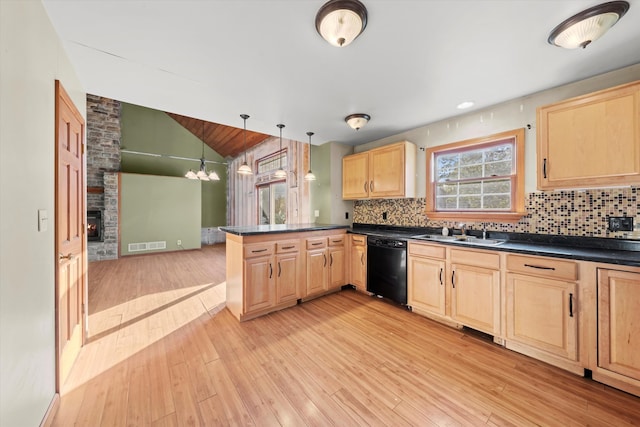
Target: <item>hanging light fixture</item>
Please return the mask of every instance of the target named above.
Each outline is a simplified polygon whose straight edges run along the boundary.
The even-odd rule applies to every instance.
[[[196,173],[190,169],[185,175],[186,178],[196,180],[194,179],[198,179],[204,181],[211,181],[209,180],[217,181],[221,179],[213,169],[210,173],[207,173],[206,168],[206,162],[204,154],[205,139],[204,134],[205,134],[204,129],[205,123],[206,122],[202,121],[202,156],[200,159],[200,170]]]
[[[278,124],[276,125],[280,130],[280,141],[279,162],[279,168],[275,173],[275,177],[278,178],[284,178],[288,177],[286,172],[282,167],[282,129],[286,126],[283,124]]]
[[[345,117],[345,121],[353,130],[358,130],[368,123],[371,118],[369,114],[356,113],[358,114],[352,114]]]
[[[592,42],[596,40],[606,33],[628,10],[630,5],[627,1],[612,1],[589,8],[565,20],[551,31],[547,42],[556,46],[572,49],[580,47],[584,48]]]
[[[307,173],[304,177],[305,182],[306,181],[315,181],[317,177],[313,174],[311,166],[311,149],[312,147],[311,142],[311,138],[314,133],[312,132],[307,132],[306,134],[308,135],[309,139],[309,169]]]
[[[239,116],[243,119],[244,123],[244,130],[243,134],[244,144],[244,161],[242,165],[238,168],[237,173],[243,175],[252,175],[253,173],[246,160],[246,121],[250,116],[246,114],[242,114]]]
[[[348,45],[363,32],[367,24],[367,11],[365,6],[358,0],[330,0],[321,7],[316,16],[315,24],[317,32],[328,42],[332,45],[338,47],[343,47]]]

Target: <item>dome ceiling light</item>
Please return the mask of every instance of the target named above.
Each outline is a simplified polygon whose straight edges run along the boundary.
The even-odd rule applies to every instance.
[[[358,130],[368,123],[371,118],[369,114],[356,113],[358,114],[352,114],[345,117],[345,121],[353,130]]]
[[[565,20],[551,31],[548,39],[548,43],[556,46],[572,49],[580,47],[584,48],[588,45],[602,36],[627,12],[630,6],[627,1],[612,1],[589,8]]]
[[[358,0],[330,0],[321,7],[316,16],[315,24],[317,32],[328,42],[332,45],[338,47],[344,47],[348,45],[363,32],[367,24],[367,11],[365,6]]]

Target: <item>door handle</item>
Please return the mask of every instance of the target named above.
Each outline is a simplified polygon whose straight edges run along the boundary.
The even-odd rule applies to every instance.
[[[365,181],[364,186],[364,192],[367,193],[368,193],[368,183],[369,182]]]
[[[62,253],[59,253],[59,260],[71,260],[73,256],[72,253],[68,253],[67,255],[63,255]]]
[[[370,191],[373,192],[374,190],[374,182],[375,181],[371,180],[370,184],[369,188],[370,186]]]
[[[440,269],[439,278],[440,284],[443,285],[443,270],[442,268]]]
[[[547,160],[548,159],[544,158],[543,163],[543,178],[546,179],[547,177]]]
[[[364,265],[364,253],[362,253],[361,256],[361,264]]]
[[[326,254],[323,254],[324,260],[324,265],[322,266],[326,267],[327,263],[327,261]]]
[[[272,277],[273,270],[272,265],[273,264],[269,263],[270,272],[269,275],[269,279],[273,278]]]
[[[278,262],[278,277],[282,276],[281,275],[281,264],[282,263]]]
[[[452,278],[451,283],[452,281],[452,287],[455,288],[455,271],[456,270],[452,271]]]
[[[569,316],[572,317],[573,317],[573,295],[571,292],[569,295]]]
[[[333,262],[333,257],[331,253],[330,255],[330,266],[332,266]]]

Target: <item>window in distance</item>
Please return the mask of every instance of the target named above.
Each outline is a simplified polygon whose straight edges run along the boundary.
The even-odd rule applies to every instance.
[[[427,216],[431,219],[438,219],[484,221],[518,221],[524,214],[524,129],[518,129],[485,137],[462,141],[427,149],[427,175],[428,179]]]

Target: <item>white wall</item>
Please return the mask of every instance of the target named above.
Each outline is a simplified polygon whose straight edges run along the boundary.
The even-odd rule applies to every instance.
[[[59,79],[83,116],[86,110],[86,95],[68,59],[40,1],[0,0],[0,426],[38,426],[55,394],[54,236],[54,80]],[[37,209],[47,209],[49,218],[47,231],[37,232]]]
[[[395,135],[355,147],[354,152],[360,152],[402,140],[408,140],[423,148],[441,145],[473,138],[486,136],[503,131],[525,127],[528,123],[533,127],[525,132],[525,191],[528,193],[536,191],[536,108],[540,106],[640,79],[640,63],[625,68],[559,87],[550,89],[473,112],[440,121]],[[417,197],[425,197],[426,181],[426,158],[425,151],[419,149],[417,159]]]

